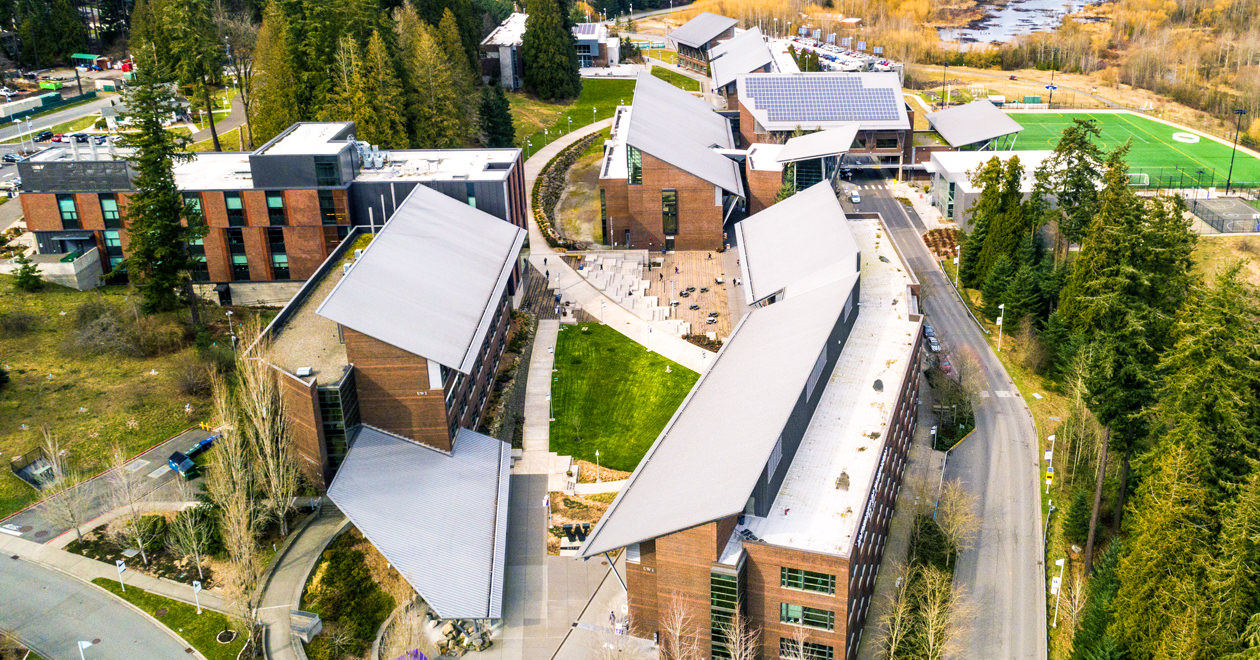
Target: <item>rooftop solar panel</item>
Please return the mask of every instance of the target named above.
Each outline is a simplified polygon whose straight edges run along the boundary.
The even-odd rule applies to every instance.
[[[588,35],[592,35],[596,33],[596,24],[592,23],[580,23],[575,26],[576,34]]]
[[[788,77],[762,76],[750,76],[746,81],[749,96],[753,99],[757,108],[766,110],[770,121],[826,122],[831,121],[896,121],[899,117],[899,101],[895,90],[887,88],[865,88],[857,77],[819,76],[794,76]]]

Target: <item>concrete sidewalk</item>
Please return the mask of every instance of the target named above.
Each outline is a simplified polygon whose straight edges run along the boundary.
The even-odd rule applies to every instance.
[[[530,263],[541,273],[550,273],[549,285],[559,290],[563,297],[576,303],[583,309],[601,315],[606,325],[645,347],[698,373],[704,373],[713,361],[714,354],[664,330],[637,316],[601,292],[560,258],[560,253],[549,246],[542,232],[533,221],[531,211],[529,225]],[[529,193],[544,166],[565,147],[589,135],[610,127],[612,119],[594,123],[563,136],[539,149],[525,163],[527,199],[533,199]]]
[[[350,521],[330,502],[325,501],[316,517],[300,530],[289,544],[273,562],[271,571],[263,585],[263,592],[259,602],[258,617],[267,629],[265,649],[268,660],[307,660],[300,641],[293,634],[290,618],[290,610],[299,609],[301,595],[309,575],[314,568],[324,550],[333,539],[350,525]]]

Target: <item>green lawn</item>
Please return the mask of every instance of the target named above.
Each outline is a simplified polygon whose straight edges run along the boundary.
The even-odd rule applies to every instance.
[[[677,52],[673,50],[663,49],[657,49],[641,48],[640,51],[645,57],[655,59],[670,64],[676,64],[678,60]]]
[[[223,152],[228,152],[243,151],[241,127],[224,132],[219,132],[220,145]],[[212,139],[207,139],[202,141],[194,143],[190,145],[190,151],[197,152],[210,152],[214,150],[214,144]]]
[[[654,66],[651,70],[652,75],[686,91],[693,92],[701,92],[701,82],[685,75],[668,68],[658,66]]]
[[[140,590],[133,586],[123,592],[117,581],[98,577],[93,582],[145,611],[177,634],[209,660],[235,660],[247,641],[246,631],[242,622],[204,608],[199,616],[193,605]],[[239,633],[231,643],[221,644],[216,640],[217,633],[228,628],[235,630]],[[167,609],[162,616],[156,617],[158,609]]]
[[[525,148],[529,140],[531,153],[538,150],[541,146],[572,129],[577,129],[599,120],[610,118],[619,103],[629,104],[632,100],[635,81],[618,79],[585,79],[579,98],[565,103],[553,103],[540,101],[522,93],[508,93],[516,131],[516,145]]]
[[[1232,148],[1189,129],[1177,128],[1136,114],[1124,113],[1033,113],[1010,112],[1010,116],[1025,128],[1018,135],[1014,148],[1020,150],[1045,150],[1054,148],[1062,131],[1075,118],[1093,118],[1100,127],[1103,147],[1110,149],[1131,138],[1132,142],[1129,159],[1131,173],[1148,173],[1151,187],[1223,187],[1229,170]],[[1260,187],[1260,160],[1239,150],[1233,169],[1233,184],[1242,187]],[[1172,137],[1179,133],[1187,139],[1199,138],[1197,142],[1181,142]]]
[[[555,351],[555,371],[552,387],[554,421],[550,427],[550,448],[560,454],[595,462],[595,450],[600,450],[600,465],[625,472],[633,470],[697,380],[697,374],[645,348],[601,323],[561,327]]]

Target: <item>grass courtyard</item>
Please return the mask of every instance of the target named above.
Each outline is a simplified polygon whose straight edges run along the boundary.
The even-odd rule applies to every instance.
[[[209,660],[235,660],[241,652],[248,638],[242,621],[227,618],[224,614],[203,608],[200,616],[195,606],[141,590],[133,585],[124,592],[116,580],[97,578],[91,582],[145,611],[182,638]],[[226,628],[239,632],[230,643],[219,643],[215,637]]]
[[[596,121],[610,118],[618,105],[623,102],[629,104],[633,97],[635,81],[627,79],[584,79],[581,92],[577,98],[569,102],[557,103],[542,101],[522,93],[508,93],[516,135],[516,145],[523,148],[531,144],[531,153],[558,136]]]
[[[1232,148],[1190,129],[1176,127],[1132,113],[1050,113],[1010,112],[1010,116],[1025,128],[1018,135],[1015,145],[1016,150],[1050,150],[1056,145],[1063,129],[1071,124],[1074,118],[1092,118],[1101,128],[1101,145],[1109,150],[1131,139],[1132,143],[1129,155],[1130,171],[1134,173],[1148,173],[1151,187],[1223,187],[1229,170]],[[1240,150],[1235,160],[1232,181],[1238,187],[1260,187],[1260,160]]]
[[[555,370],[551,389],[554,420],[550,426],[550,446],[552,451],[595,463],[595,451],[599,449],[601,466],[624,471],[633,470],[697,380],[697,374],[642,347],[604,324],[562,325],[555,350]]]
[[[652,75],[673,85],[688,92],[701,92],[701,82],[671,69],[659,66],[654,66],[651,70]]]

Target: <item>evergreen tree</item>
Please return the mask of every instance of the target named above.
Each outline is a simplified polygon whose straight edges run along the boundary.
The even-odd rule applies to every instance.
[[[21,48],[19,58],[23,65],[29,68],[44,68],[67,62],[70,55],[83,50],[87,43],[87,32],[86,27],[73,0],[35,0],[31,2],[15,3],[7,14],[12,15],[12,24],[16,29]],[[13,29],[7,23],[5,29]]]
[[[510,104],[500,85],[490,85],[483,89],[479,111],[479,123],[482,136],[482,142],[488,147],[495,148],[512,147],[515,143],[515,131],[510,110]]]
[[[998,305],[1006,303],[1005,296],[1014,276],[1015,270],[1008,257],[1001,255],[993,266],[985,280],[982,292],[985,315],[991,320],[995,320],[999,315]],[[1011,305],[1007,304],[1006,309],[1009,314]],[[1009,319],[1004,319],[1003,323],[1007,324]]]
[[[960,278],[967,287],[979,287],[985,283],[991,263],[981,267],[980,259],[992,224],[996,223],[1001,211],[1001,179],[1002,167],[1000,159],[993,157],[971,173],[971,183],[981,191],[974,204],[968,209],[970,220],[974,228],[963,247],[960,260]]]
[[[1060,376],[1075,354],[1076,343],[1075,338],[1061,319],[1059,312],[1056,310],[1049,315],[1041,334],[1041,341],[1047,352],[1047,375],[1054,377]]]
[[[462,119],[463,107],[461,100],[457,98],[448,61],[432,28],[421,21],[411,7],[403,7],[396,14],[397,35],[403,67],[410,90],[410,140],[413,146],[420,148],[442,148],[462,146],[466,130]]]
[[[793,174],[789,168],[785,168],[785,172],[783,178],[782,183],[776,194],[774,202],[776,204],[787,199],[796,194],[797,190]]]
[[[171,69],[181,83],[195,87],[198,91],[204,106],[214,150],[222,151],[213,114],[215,104],[210,93],[221,77],[224,45],[219,37],[212,14],[210,0],[162,0],[162,12],[156,16],[166,37],[153,47],[164,44],[171,59]]]
[[[31,292],[37,291],[43,288],[44,282],[41,276],[41,272],[37,265],[23,253],[13,259],[13,261],[19,267],[13,272],[14,282],[14,286],[19,290]]]
[[[1100,559],[1097,571],[1087,583],[1086,592],[1086,603],[1081,613],[1079,626],[1073,637],[1071,660],[1120,660],[1124,657],[1117,648],[1116,640],[1107,633],[1111,623],[1112,604],[1119,586],[1117,567],[1121,546],[1119,542],[1114,542]]]
[[[520,51],[520,55],[524,66],[523,83],[526,90],[544,100],[550,100],[574,98],[579,94],[581,87],[575,38],[567,26],[559,0],[526,0],[528,17]]]
[[[453,87],[458,101],[462,107],[458,117],[460,122],[459,141],[461,146],[472,138],[475,132],[475,120],[478,108],[478,96],[475,90],[476,84],[472,69],[468,66],[466,56],[462,46],[455,16],[450,9],[446,9],[438,26],[436,35],[439,39],[441,49],[448,62]]]
[[[406,116],[406,103],[402,85],[393,61],[379,32],[374,31],[368,42],[367,48],[355,79],[354,90],[354,114],[357,136],[361,139],[385,148],[398,149],[407,147],[409,143]]]
[[[1260,470],[1255,469],[1253,463],[1253,469],[1246,479],[1240,482],[1236,497],[1224,507],[1218,544],[1208,567],[1206,588],[1210,595],[1211,609],[1209,622],[1211,632],[1208,636],[1208,654],[1219,656],[1226,652],[1241,653],[1248,649],[1247,632],[1260,614]],[[1250,643],[1250,649],[1260,649],[1260,637]]]
[[[1112,605],[1114,614],[1113,629],[1117,638],[1135,658],[1175,659],[1200,657],[1201,644],[1199,631],[1207,612],[1201,588],[1203,569],[1210,542],[1207,526],[1211,517],[1207,505],[1207,496],[1196,461],[1182,445],[1173,443],[1156,460],[1153,474],[1139,487],[1124,549],[1118,567],[1119,587]]]
[[[191,206],[186,205],[174,179],[173,164],[192,158],[186,151],[188,137],[180,133],[166,130],[163,122],[179,107],[171,84],[151,63],[142,63],[125,93],[126,105],[134,131],[122,134],[122,145],[132,150],[128,160],[135,173],[134,190],[129,199],[127,214],[130,242],[124,263],[129,276],[141,293],[141,309],[146,312],[175,310],[182,302],[192,304],[190,274],[194,264],[187,250],[188,242],[204,236],[204,222]]]
[[[1000,186],[996,192],[996,203],[990,199],[989,203],[996,207],[991,212],[986,240],[979,256],[978,268],[980,273],[987,273],[1000,256],[1006,256],[1017,266],[1024,265],[1016,260],[1018,250],[1025,239],[1030,235],[1032,228],[1024,209],[1020,187],[1024,169],[1017,156],[1012,156],[1001,169]],[[993,185],[992,182],[986,181],[986,185]],[[988,192],[987,187],[982,196]]]
[[[255,49],[255,65],[253,69],[253,92],[254,96],[249,119],[256,142],[264,143],[302,118],[297,89],[301,79],[294,67],[292,37],[289,18],[276,2],[267,4]]]
[[[1036,173],[1036,186],[1039,195],[1055,197],[1056,205],[1048,214],[1057,224],[1059,236],[1071,243],[1078,243],[1083,239],[1085,231],[1098,206],[1098,179],[1104,163],[1104,152],[1095,142],[1101,134],[1097,123],[1091,119],[1075,119],[1072,125],[1064,129],[1052,155],[1041,164]]]
[[[1038,313],[1041,307],[1040,294],[1036,281],[1035,268],[1027,263],[1023,263],[1017,268],[1004,293],[1004,300],[1006,305],[1004,323],[1009,325],[1011,329],[1017,328],[1022,321],[1027,318],[1039,323]]]
[[[343,35],[339,40],[331,76],[332,85],[328,99],[320,110],[319,117],[325,121],[341,121],[355,119],[358,85],[361,77],[362,61],[357,44],[351,35]]]

